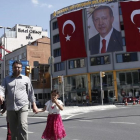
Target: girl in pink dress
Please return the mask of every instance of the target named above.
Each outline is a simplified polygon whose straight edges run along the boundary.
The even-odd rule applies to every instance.
[[[54,89],[51,93],[51,100],[50,100],[45,103],[45,107],[42,109],[38,109],[38,112],[44,112],[46,109],[49,113],[47,118],[47,122],[46,127],[42,135],[42,139],[51,140],[60,140],[66,136],[66,134],[63,124],[62,119],[60,115],[60,110],[63,110],[63,105],[62,101],[57,99],[58,98],[58,94],[60,94],[55,90]]]

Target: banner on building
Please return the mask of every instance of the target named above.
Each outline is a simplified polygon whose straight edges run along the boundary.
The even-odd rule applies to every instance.
[[[125,35],[126,45],[126,50],[127,52],[131,52],[140,51],[140,1],[127,1],[129,2],[125,1],[127,2],[120,2],[121,6],[122,13],[124,26]]]
[[[118,2],[113,2],[115,3],[106,4],[87,8],[87,21],[88,25],[89,41],[89,47],[90,53],[91,55],[101,53],[111,52],[118,51],[122,51],[123,49],[121,32],[120,28],[119,13],[118,6]]]
[[[59,34],[61,47],[61,61],[64,61],[70,59],[76,58],[87,57],[85,44],[84,37],[83,25],[82,14],[82,10],[80,10],[78,11],[72,12],[61,16],[57,18],[59,30]]]

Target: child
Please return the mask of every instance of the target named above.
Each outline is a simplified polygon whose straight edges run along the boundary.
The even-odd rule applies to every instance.
[[[63,124],[60,114],[60,110],[63,110],[63,105],[62,101],[57,99],[58,97],[58,92],[55,90],[54,89],[51,93],[51,100],[50,100],[45,103],[45,107],[42,109],[38,109],[38,112],[44,112],[46,110],[49,112],[47,120],[47,124],[45,129],[42,135],[42,139],[51,140],[60,140],[66,136],[66,134]]]

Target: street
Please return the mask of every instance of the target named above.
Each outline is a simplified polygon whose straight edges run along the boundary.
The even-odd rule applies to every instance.
[[[66,140],[116,140],[125,140],[140,139],[140,133],[139,135],[140,129],[140,110],[139,112],[140,105],[134,105],[124,106],[120,105],[113,109],[103,109],[96,111],[86,111],[84,110],[77,113],[72,113],[71,116],[65,115],[62,116],[64,124],[67,134],[66,138],[63,139]],[[46,123],[46,117],[30,117],[28,118],[29,128],[29,140],[41,140],[41,136],[45,127]],[[0,117],[0,138],[1,140],[5,140],[6,138],[6,124],[5,117]]]

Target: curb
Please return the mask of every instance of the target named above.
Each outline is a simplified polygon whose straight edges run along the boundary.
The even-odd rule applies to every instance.
[[[80,107],[76,106],[72,107],[64,107],[64,110],[59,113],[62,115],[68,115],[72,113],[77,113],[83,111],[97,110],[112,109],[117,107],[114,105],[102,105],[104,106],[101,105],[99,106],[90,106]],[[36,114],[30,111],[29,112],[28,116],[31,117],[47,117],[48,116],[48,112],[47,111]]]

